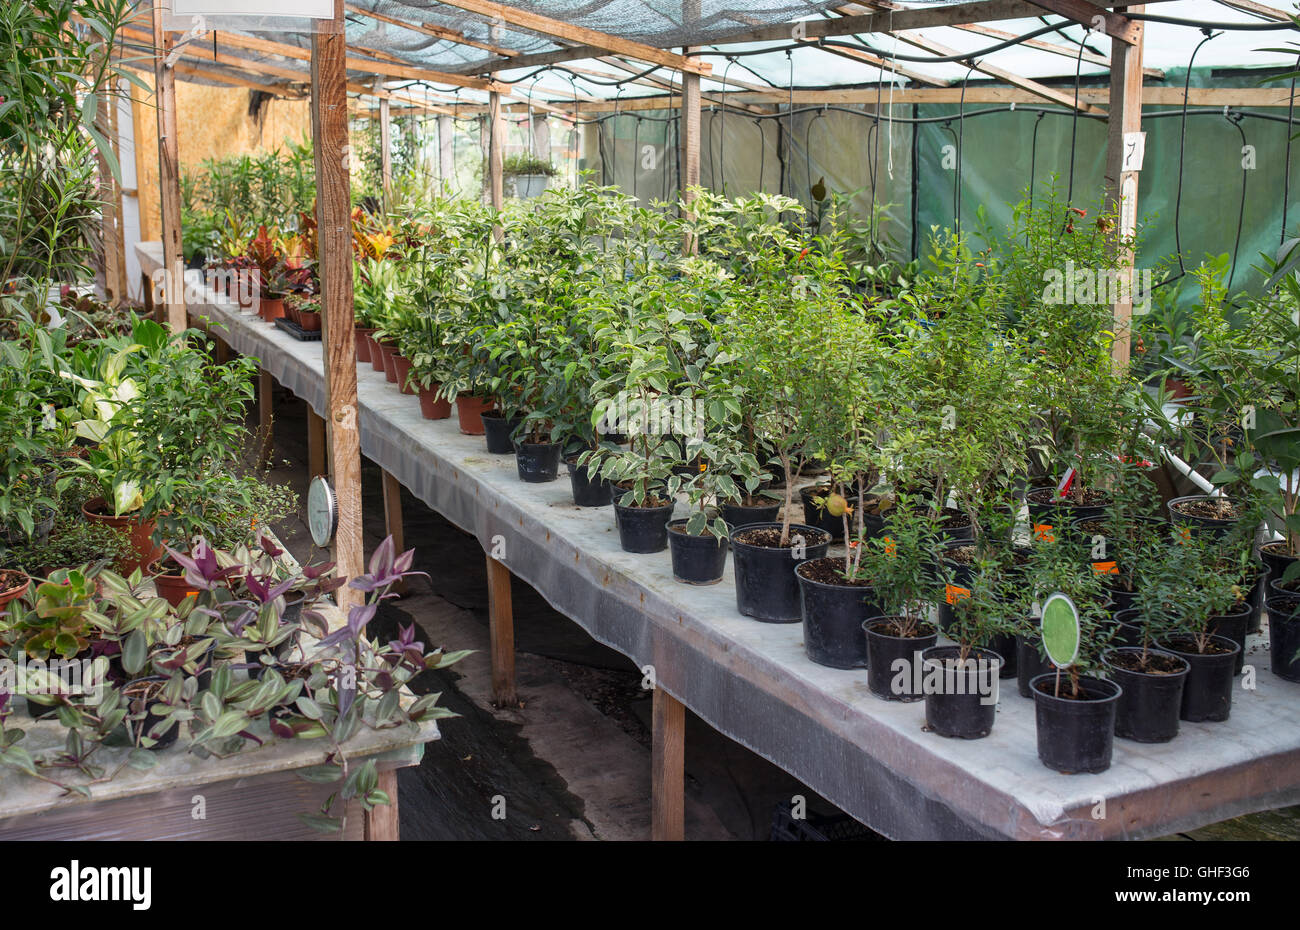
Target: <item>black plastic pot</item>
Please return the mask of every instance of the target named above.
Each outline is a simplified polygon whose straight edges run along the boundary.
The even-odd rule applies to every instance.
[[[1278,577],[1274,576],[1269,578],[1267,594],[1268,598],[1281,598],[1287,600],[1300,600],[1300,580],[1294,580],[1290,582],[1284,582]]]
[[[821,497],[830,493],[830,489],[823,487],[809,486],[799,489],[799,494],[803,507],[806,524],[829,533],[832,540],[837,541],[843,539],[844,533],[843,518],[832,515],[814,501],[813,497]]]
[[[1239,649],[1234,666],[1234,675],[1240,675],[1244,666],[1244,657],[1246,645],[1246,636],[1252,614],[1252,606],[1248,603],[1233,613],[1212,618],[1208,625],[1211,633],[1231,640],[1238,645]]]
[[[1144,629],[1140,619],[1140,611],[1134,607],[1116,612],[1112,615],[1117,628],[1113,642],[1120,647],[1139,647],[1143,646]]]
[[[776,520],[781,508],[780,502],[774,501],[770,504],[754,505],[748,505],[729,503],[722,503],[719,510],[723,520],[729,525],[737,528],[762,523],[770,523]]]
[[[1089,699],[1081,700],[1055,696],[1056,672],[1050,672],[1032,679],[1030,686],[1035,705],[1037,748],[1040,761],[1049,768],[1065,774],[1102,772],[1109,768],[1112,760],[1115,719],[1122,688],[1114,682],[1086,676],[1079,678],[1079,684]],[[1068,687],[1068,676],[1061,674],[1063,693]]]
[[[958,549],[970,545],[969,541],[950,540],[945,547],[945,552],[942,557],[950,576],[949,584],[955,589],[970,590],[974,577],[974,568],[973,564],[959,562],[947,555],[950,550]],[[940,630],[946,630],[954,620],[952,606],[947,596],[953,596],[961,592],[947,591],[945,598],[938,603],[938,621]]]
[[[1030,682],[1034,678],[1052,671],[1053,667],[1050,661],[1040,653],[1041,638],[1035,637],[1031,639],[1018,635],[1016,639],[1017,675],[1018,691],[1023,698],[1031,698]]]
[[[823,558],[802,563],[794,569],[799,585],[805,649],[807,655],[815,663],[834,668],[861,668],[867,666],[866,642],[863,625],[867,618],[879,616],[881,612],[872,599],[873,591],[869,586],[823,583],[804,576],[811,566],[830,563],[843,564],[839,559]]]
[[[1115,719],[1115,736],[1143,743],[1164,743],[1177,737],[1184,689],[1190,666],[1184,658],[1162,650],[1150,650],[1149,654],[1158,654],[1182,664],[1181,671],[1166,673],[1142,672],[1114,664],[1114,658],[1121,654],[1141,656],[1143,650],[1134,646],[1106,650],[1104,656],[1110,676],[1121,688]]]
[[[1105,588],[1111,599],[1112,605],[1111,610],[1114,617],[1121,611],[1133,609],[1137,596],[1138,591],[1129,591],[1105,584]]]
[[[1270,543],[1261,548],[1259,552],[1260,559],[1267,570],[1269,580],[1281,580],[1290,565],[1300,560],[1295,557],[1289,556],[1284,553],[1270,550],[1267,546],[1274,545],[1284,548],[1285,543]],[[1264,585],[1266,596],[1268,591],[1268,580]]]
[[[668,523],[668,541],[674,579],[680,582],[696,585],[713,585],[722,580],[728,548],[728,539],[717,537],[708,532],[695,537],[685,532],[687,520],[675,520]]]
[[[896,618],[888,617],[874,617],[862,623],[867,649],[867,671],[868,687],[871,693],[886,700],[909,702],[921,700],[925,694],[916,685],[916,670],[920,665],[920,654],[937,644],[938,632],[932,625],[925,623],[918,625],[918,637],[901,637],[885,633],[880,629]]]
[[[925,704],[927,728],[943,737],[973,739],[985,737],[991,732],[996,718],[1000,656],[990,650],[979,648],[970,649],[964,668],[950,668],[946,662],[959,658],[961,651],[959,646],[933,646],[922,652],[922,677],[926,684]],[[928,682],[937,675],[941,678],[942,686],[937,692],[931,689]],[[936,665],[941,669],[941,674],[933,671]]]
[[[543,483],[556,480],[562,451],[562,443],[520,443],[515,446],[518,477],[521,481],[529,483]]]
[[[1105,522],[1107,518],[1104,513],[1099,515],[1085,516],[1076,516],[1069,524],[1068,533],[1075,541],[1087,544],[1091,555],[1091,546],[1095,541],[1094,536],[1102,535],[1105,548],[1100,558],[1095,560],[1090,557],[1088,561],[1114,561],[1120,548],[1114,540],[1102,533],[1091,532],[1083,528],[1083,524],[1091,522]],[[1167,526],[1167,521],[1154,516],[1136,515],[1131,518],[1132,524],[1144,524],[1154,527]]]
[[[1086,505],[1078,505],[1058,502],[1044,503],[1033,501],[1027,498],[1026,502],[1030,518],[1031,527],[1034,538],[1050,536],[1053,540],[1059,539],[1072,532],[1071,525],[1078,521],[1098,518],[1104,514],[1109,505],[1109,500],[1102,504]],[[1040,488],[1033,488],[1027,493],[1032,494],[1045,489]]]
[[[969,519],[962,525],[953,525],[956,521],[956,511],[944,509],[940,526],[940,535],[946,542],[955,544],[968,543],[974,539],[974,528]]]
[[[1232,652],[1196,653],[1194,645],[1184,640],[1176,639],[1160,643],[1162,648],[1179,656],[1189,662],[1190,668],[1184,689],[1180,714],[1180,719],[1191,722],[1219,722],[1229,720],[1234,683],[1234,670],[1240,647],[1236,642],[1221,636],[1213,636],[1210,641]]]
[[[1186,525],[1191,527],[1194,531],[1208,533],[1216,537],[1220,537],[1231,531],[1238,522],[1237,518],[1222,520],[1193,515],[1181,512],[1177,508],[1178,504],[1193,501],[1201,501],[1210,499],[1208,495],[1200,494],[1180,497],[1170,500],[1167,505],[1172,523],[1179,526]]]
[[[1273,674],[1288,681],[1300,682],[1300,600],[1275,597],[1265,602],[1268,611],[1271,660],[1271,669]]]
[[[672,502],[653,507],[626,507],[616,501],[624,492],[615,487],[613,491],[615,517],[623,550],[632,553],[644,554],[663,551],[668,545],[668,535],[667,524],[671,518],[674,507]]]
[[[792,547],[777,548],[747,543],[743,538],[746,532],[769,529],[781,530],[781,523],[773,523],[746,527],[733,533],[731,541],[738,611],[759,621],[784,623],[800,621],[802,617],[799,583],[792,569],[803,561],[825,556],[831,542],[829,533],[804,524],[791,524],[791,539],[797,536],[804,540],[801,555]]]
[[[593,479],[586,465],[577,465],[575,459],[568,459],[566,463],[571,481],[572,493],[575,505],[582,507],[600,507],[612,505],[613,486],[609,481],[599,478]]]
[[[1000,677],[1005,679],[1017,676],[1017,670],[1018,660],[1016,646],[1016,636],[1009,634],[995,634],[987,642],[982,644],[984,648],[998,655],[1001,661],[1000,670]]]
[[[507,418],[498,411],[480,413],[481,422],[483,426],[487,452],[494,454],[509,454],[515,451],[513,433],[522,422],[522,418]]]
[[[1261,563],[1250,587],[1247,600],[1250,606],[1250,613],[1246,633],[1260,633],[1262,628],[1261,621],[1264,601],[1268,593],[1269,570]]]

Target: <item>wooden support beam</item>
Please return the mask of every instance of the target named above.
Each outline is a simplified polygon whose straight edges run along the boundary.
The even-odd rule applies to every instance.
[[[103,152],[97,152],[101,210],[102,286],[107,300],[125,298],[125,259],[121,223],[121,191],[110,160]],[[109,92],[99,96],[96,117],[96,128],[108,142],[112,156],[120,161],[116,124],[117,98]]]
[[[1226,5],[1245,12],[1256,14],[1262,17],[1279,22],[1292,22],[1292,15],[1285,11],[1249,0],[1220,0]]]
[[[184,62],[177,62],[174,68],[175,73],[190,75],[237,87],[243,87],[260,91],[267,94],[288,99],[301,99],[304,95],[301,91],[281,85],[268,84],[214,69],[205,68]]]
[[[381,180],[384,210],[386,215],[392,208],[392,167],[391,138],[391,116],[389,106],[389,98],[379,98],[379,139],[381,159]]]
[[[309,477],[328,477],[329,473],[327,457],[328,442],[325,419],[308,406],[307,415],[308,447],[308,463]]]
[[[917,82],[931,86],[942,87],[950,86],[948,81],[919,72],[912,68],[882,59],[865,51],[828,46],[824,46],[819,49],[824,52],[868,64],[885,71],[889,71],[909,78]],[[815,47],[815,43],[808,43]]]
[[[684,841],[684,776],[685,706],[661,687],[655,687],[652,699],[651,812],[651,839],[657,841]]]
[[[496,82],[404,64],[368,60],[345,55],[345,69],[373,75],[377,74],[412,80],[424,80],[483,91],[494,90],[509,92],[510,86]],[[312,51],[262,38],[231,32],[220,32],[220,40],[229,45],[298,60],[312,61]]]
[[[1143,23],[1131,20],[1138,29],[1136,43],[1130,44],[1112,39],[1112,56],[1106,173],[1108,207],[1120,214],[1116,234],[1130,240],[1136,231],[1139,171],[1126,164],[1126,135],[1141,131],[1142,95]],[[1112,345],[1112,358],[1117,368],[1126,369],[1130,358],[1131,319],[1133,308],[1131,294],[1113,305],[1115,339]],[[1130,249],[1122,249],[1118,265],[1122,279],[1132,280],[1123,271],[1133,267],[1134,257]],[[1138,5],[1128,9],[1141,13],[1144,6]]]
[[[1050,102],[1073,109],[1075,108],[1075,99],[1073,93],[1060,90],[1020,76],[983,61],[977,61],[973,63],[974,70],[984,73],[1035,95]],[[953,56],[961,53],[914,32],[898,31],[894,34],[902,41],[914,46],[941,56]],[[1091,104],[1086,103],[1080,98],[1078,108],[1080,112],[1100,114],[1104,111]]]
[[[491,204],[495,210],[501,210],[504,206],[503,155],[505,128],[501,106],[501,96],[493,92],[489,98],[488,129],[488,184]]]
[[[1089,27],[1100,27],[1111,37],[1129,45],[1136,44],[1142,32],[1136,28],[1139,24],[1127,17],[1084,0],[1027,0],[1033,5],[1075,21]]]
[[[689,208],[696,196],[694,189],[700,185],[701,115],[700,75],[685,73],[682,77],[682,106],[680,123],[682,142],[680,195],[686,207],[686,217],[694,217]],[[698,243],[692,235],[687,233],[683,245],[683,254],[692,255],[698,251]]]
[[[386,532],[392,538],[395,551],[399,553],[405,552],[404,537],[404,527],[401,497],[402,486],[398,480],[386,470],[382,470],[382,485]],[[406,581],[399,581],[394,589],[399,593],[406,593]]]
[[[342,0],[335,0],[335,19],[318,21],[311,43],[312,81],[311,105],[317,196],[318,254],[323,309],[322,320],[330,467],[340,515],[333,550],[340,576],[358,578],[365,570],[362,524],[361,463],[359,436],[353,297],[346,75],[347,63]],[[336,593],[342,611],[361,603],[361,592],[346,586]]]
[[[516,690],[515,669],[514,624],[511,587],[511,573],[505,565],[490,555],[486,555],[489,604],[489,632],[493,703],[498,707],[517,707],[519,703]]]
[[[301,83],[308,83],[310,79],[309,70],[292,68],[266,61],[258,61],[230,54],[220,49],[220,41],[227,33],[217,33],[218,43],[215,49],[212,42],[190,43],[177,47],[180,56],[189,62],[205,62],[224,65],[252,74],[263,74]],[[147,43],[152,47],[152,36],[130,28],[123,28],[119,34],[125,38]]]
[[[438,130],[438,161],[439,179],[443,184],[454,183],[455,178],[453,137],[454,133],[454,124],[451,115],[440,115],[437,122]]]
[[[377,806],[365,816],[364,831],[364,840],[374,842],[396,842],[400,840],[397,769],[378,770],[377,788],[389,797],[390,804]]]
[[[174,69],[166,62],[173,42],[163,26],[164,11],[160,3],[154,3],[152,12],[155,74],[155,98],[158,132],[159,180],[164,261],[164,298],[167,325],[174,334],[184,331],[188,323],[184,294],[184,264],[181,234],[181,211],[178,125],[176,107]]]
[[[1080,55],[1080,49],[1036,39],[1019,40],[1022,46],[1061,56],[1076,62]],[[1016,39],[1015,33],[978,24],[967,24],[953,27],[960,30],[1000,40]],[[1084,49],[1082,53],[1082,61],[1109,67],[1110,58]],[[1143,68],[1144,76],[1155,79],[1163,78],[1164,70],[1154,68]]]
[[[464,10],[555,39],[589,46],[607,53],[615,53],[648,63],[704,75],[710,73],[712,65],[688,59],[648,45],[487,0],[440,0],[441,4]]]
[[[351,4],[345,4],[346,11],[362,16],[458,44],[491,52],[506,58],[512,57],[518,54],[516,51],[488,43],[483,43],[466,37],[463,33],[429,23],[417,23],[400,19]]]

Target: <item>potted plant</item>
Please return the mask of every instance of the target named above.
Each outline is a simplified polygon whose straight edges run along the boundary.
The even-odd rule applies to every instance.
[[[675,579],[684,583],[707,585],[719,583],[723,576],[731,528],[720,514],[719,501],[738,493],[735,475],[757,477],[759,464],[733,441],[734,437],[726,422],[708,421],[703,426],[703,437],[684,437],[684,460],[701,462],[684,484],[689,517],[668,523],[668,540]],[[715,410],[725,413],[725,406],[716,406]],[[704,409],[713,405],[703,401]]]
[[[857,571],[870,581],[872,597],[883,613],[863,622],[867,655],[868,687],[877,697],[906,702],[919,700],[925,695],[916,683],[921,653],[937,644],[938,630],[928,619],[929,609],[943,597],[942,579],[932,570],[940,533],[932,514],[897,507],[887,515],[882,535],[861,535],[856,544],[859,559]]]
[[[991,732],[995,720],[1002,657],[998,653],[978,645],[999,634],[1010,634],[1016,627],[1021,615],[1008,605],[1007,588],[1020,580],[1006,577],[1004,566],[994,562],[978,564],[969,593],[955,601],[953,621],[945,632],[956,645],[933,645],[921,652],[921,668],[924,685],[927,727],[941,736],[968,739],[983,738]]]
[[[558,174],[558,169],[548,160],[528,152],[511,155],[504,160],[502,171],[503,178],[512,181],[516,195],[520,200],[535,198],[545,191],[551,179]]]

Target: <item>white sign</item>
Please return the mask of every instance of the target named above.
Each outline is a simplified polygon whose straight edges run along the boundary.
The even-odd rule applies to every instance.
[[[1143,166],[1146,132],[1125,132],[1123,139],[1123,161],[1121,170],[1125,172],[1140,171]]]
[[[262,0],[185,0],[172,0],[172,13],[176,16],[203,16],[208,17],[251,16],[260,18],[269,16],[331,19],[334,14],[334,0],[276,0],[275,4]]]

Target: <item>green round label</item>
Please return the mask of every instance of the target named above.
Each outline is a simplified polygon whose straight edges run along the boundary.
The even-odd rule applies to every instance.
[[[1080,631],[1078,609],[1067,595],[1058,592],[1051,595],[1043,605],[1041,626],[1044,648],[1049,658],[1057,668],[1066,668],[1073,664],[1077,658],[1080,642]]]

